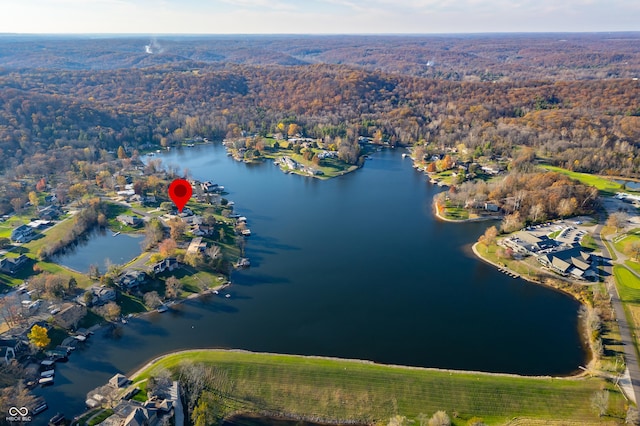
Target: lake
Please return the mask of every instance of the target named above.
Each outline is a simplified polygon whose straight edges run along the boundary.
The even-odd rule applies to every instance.
[[[624,180],[616,179],[615,182],[626,186],[627,189],[635,191],[640,191],[640,182]]]
[[[88,273],[90,265],[97,265],[101,273],[106,272],[109,265],[121,265],[127,263],[141,253],[142,235],[136,235],[120,234],[114,237],[112,232],[108,230],[94,230],[76,244],[70,246],[60,253],[52,258],[53,261],[71,269],[84,273]]]
[[[286,174],[270,163],[248,165],[233,161],[219,144],[174,151],[161,157],[165,165],[175,164],[182,170],[187,167],[194,178],[213,181],[226,187],[238,213],[246,216],[252,232],[246,250],[252,268],[233,274],[229,300],[218,295],[189,301],[168,312],[135,319],[115,332],[100,332],[72,354],[68,363],[58,366],[55,385],[38,391],[45,396],[53,408],[49,411],[81,412],[87,391],[107,381],[116,372],[127,374],[162,353],[185,348],[221,347],[283,353],[320,355],[371,360],[380,363],[538,375],[567,375],[585,363],[585,352],[578,331],[578,303],[567,295],[517,279],[512,279],[474,257],[469,248],[489,224],[485,223],[452,224],[436,220],[432,213],[432,197],[442,189],[427,183],[425,175],[412,169],[410,159],[401,159],[401,150],[382,150],[364,168],[348,175],[326,181]]]

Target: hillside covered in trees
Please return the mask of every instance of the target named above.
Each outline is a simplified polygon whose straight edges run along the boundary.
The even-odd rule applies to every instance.
[[[245,132],[267,135],[291,126],[306,137],[323,138],[326,142],[355,144],[361,135],[396,145],[424,144],[443,149],[464,145],[473,156],[515,157],[521,146],[531,147],[537,157],[577,171],[637,177],[640,170],[640,81],[633,79],[640,66],[640,33],[579,35],[407,36],[355,36],[175,37],[151,42],[144,38],[109,38],[2,36],[0,42],[0,172],[7,177],[41,176],[80,167],[79,164],[113,156],[120,145],[131,151],[181,143],[185,138],[200,136],[215,139],[240,136]],[[5,186],[0,195],[5,200],[12,198],[11,187]]]

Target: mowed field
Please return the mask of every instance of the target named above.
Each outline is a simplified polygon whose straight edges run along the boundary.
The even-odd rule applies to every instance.
[[[361,361],[216,350],[196,350],[167,355],[135,375],[134,382],[145,379],[164,368],[172,370],[185,361],[201,363],[215,367],[217,374],[225,376],[231,384],[231,391],[223,395],[235,412],[270,413],[320,419],[386,424],[392,416],[401,415],[416,421],[421,413],[431,416],[436,410],[445,410],[456,425],[465,425],[471,417],[480,417],[488,424],[505,424],[516,418],[526,423],[525,419],[542,420],[544,424],[615,424],[621,420],[624,410],[624,398],[610,384],[599,378],[533,378],[380,365]],[[590,402],[593,395],[602,389],[610,389],[609,415],[600,417],[595,413]]]
[[[541,165],[542,168],[547,170],[564,174],[579,181],[584,184],[596,187],[600,192],[601,195],[608,196],[613,196],[618,192],[622,191],[622,185],[612,180],[595,175],[584,173],[576,172],[550,165]],[[626,192],[634,192],[630,190],[626,190]]]

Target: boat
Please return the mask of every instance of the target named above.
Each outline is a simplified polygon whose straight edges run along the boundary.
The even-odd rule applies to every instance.
[[[58,413],[49,420],[49,425],[57,426],[58,425],[64,422],[65,418],[65,416],[61,413],[58,412]]]
[[[52,370],[47,370],[42,372],[40,376],[42,377],[40,378],[44,378],[53,377],[55,374],[55,370],[51,369]]]
[[[82,335],[77,335],[72,337],[76,338],[75,339],[81,342],[84,342],[86,339],[86,337]]]
[[[54,378],[52,377],[46,377],[39,379],[38,383],[42,386],[44,387],[45,386],[52,385],[54,382]]]
[[[236,268],[245,268],[250,266],[250,260],[247,258],[240,258],[236,264]]]
[[[245,229],[241,231],[241,234],[244,236],[250,236],[251,234],[251,233],[250,229]]]
[[[230,294],[226,294],[225,297],[225,298],[229,298],[232,296]]]
[[[119,230],[117,233],[116,231],[113,235],[113,237],[115,237],[121,234],[121,233]]]
[[[45,400],[40,397],[41,398],[38,398],[34,404],[34,406],[33,410],[31,410],[32,415],[36,415],[44,411],[48,408],[48,406]]]
[[[213,293],[217,295],[219,294],[219,291],[218,290],[214,290]]]
[[[402,158],[407,158],[409,155],[410,154],[404,153],[402,154]]]
[[[126,318],[121,318],[121,322],[124,324],[127,324],[128,322]]]
[[[164,305],[162,305],[157,308],[157,312],[160,313],[162,313],[168,311],[168,307],[167,306],[163,304]]]
[[[46,359],[48,360],[44,360],[40,363],[42,367],[50,367],[54,365],[55,363],[55,361],[50,359]]]

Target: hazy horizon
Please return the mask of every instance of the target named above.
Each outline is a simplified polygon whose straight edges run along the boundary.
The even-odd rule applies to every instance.
[[[443,0],[370,0],[365,3],[354,0],[311,0],[304,2],[288,0],[164,0],[160,2],[152,0],[4,0],[1,8],[5,19],[2,26],[3,34],[54,34],[203,35],[289,35],[421,35],[440,34],[634,32],[639,30],[640,2],[627,0],[568,0],[564,2],[553,0]]]

